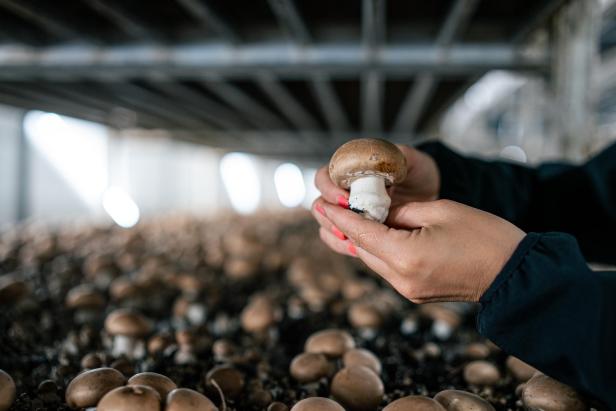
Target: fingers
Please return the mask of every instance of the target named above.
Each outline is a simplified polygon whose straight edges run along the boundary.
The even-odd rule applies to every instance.
[[[312,206],[311,211],[313,215],[321,227],[328,231],[332,233],[338,238],[342,240],[347,240],[346,236],[326,217],[324,207],[325,201],[321,196],[314,201]]]
[[[406,229],[415,229],[430,226],[442,221],[445,219],[451,208],[454,203],[447,200],[439,200],[427,202],[413,202],[393,207],[390,209],[386,224],[391,227]]]
[[[340,205],[348,209],[348,200],[349,192],[338,187],[334,184],[329,175],[328,167],[323,165],[317,172],[315,178],[315,184],[317,188],[321,193],[322,196],[327,202]]]

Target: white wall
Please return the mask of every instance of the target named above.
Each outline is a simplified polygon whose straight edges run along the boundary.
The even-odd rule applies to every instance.
[[[17,218],[17,212],[18,200],[17,196],[19,147],[21,134],[21,120],[23,115],[23,111],[15,108],[0,105],[0,225],[12,222]]]

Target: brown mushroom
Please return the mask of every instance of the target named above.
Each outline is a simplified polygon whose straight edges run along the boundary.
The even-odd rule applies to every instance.
[[[407,411],[411,410],[416,411],[445,411],[445,408],[438,402],[428,397],[415,395],[410,395],[396,400],[384,407],[382,411]]]
[[[289,411],[289,409],[287,405],[281,402],[277,401],[276,401],[274,402],[273,402],[268,406],[266,411]]]
[[[16,386],[12,378],[9,374],[2,370],[0,370],[0,411],[5,411],[9,409],[13,403],[15,399],[16,395]]]
[[[100,308],[104,306],[105,300],[102,294],[95,288],[91,285],[87,284],[82,284],[71,289],[67,294],[65,300],[65,304],[67,308],[74,310],[74,318],[76,322],[80,324],[87,323],[97,320],[100,314]]]
[[[125,355],[130,358],[141,357],[145,352],[145,348],[142,339],[151,331],[152,325],[150,321],[142,315],[134,311],[126,309],[118,309],[108,314],[105,320],[105,329],[108,334],[114,337],[113,342],[112,354],[115,356]]]
[[[212,369],[206,374],[206,383],[210,385],[213,381],[218,385],[226,397],[235,398],[240,395],[244,387],[244,375],[238,370],[230,366],[219,366]]]
[[[185,388],[178,388],[169,393],[166,399],[166,406],[165,411],[218,411],[218,409],[211,400],[199,392]]]
[[[350,323],[353,327],[360,329],[369,329],[376,330],[380,328],[383,323],[383,318],[381,313],[374,305],[367,302],[362,301],[353,303],[349,308],[347,315]]]
[[[13,275],[9,274],[9,275],[0,276],[0,305],[4,305],[13,304],[17,302],[27,295],[29,291],[28,285],[22,280]]]
[[[131,377],[128,381],[127,385],[143,385],[148,386],[152,388],[157,391],[161,398],[166,398],[169,393],[173,390],[177,388],[177,385],[168,377],[158,373],[150,372],[142,372]]]
[[[360,348],[349,349],[344,355],[343,358],[343,363],[345,367],[355,366],[359,365],[368,367],[378,375],[382,372],[382,365],[380,360],[370,351],[366,349]]]
[[[471,385],[488,386],[497,384],[501,378],[501,375],[497,367],[488,361],[478,360],[469,363],[464,367],[463,374],[465,381]]]
[[[93,369],[98,368],[102,366],[103,362],[100,355],[96,353],[89,353],[85,355],[82,358],[80,363],[82,368],[87,369]]]
[[[434,399],[444,406],[447,411],[495,411],[494,407],[487,401],[479,396],[469,392],[458,390],[444,390],[435,395]]]
[[[421,314],[433,320],[432,327],[432,332],[438,339],[445,340],[449,338],[462,321],[460,314],[449,306],[439,303],[431,303],[420,306],[420,310]]]
[[[529,380],[538,370],[530,365],[517,358],[513,356],[509,356],[506,361],[506,365],[508,369],[518,381],[524,382]]]
[[[243,310],[241,314],[241,323],[244,330],[251,333],[263,333],[270,327],[277,322],[280,317],[279,311],[268,297],[262,295],[258,295],[253,297],[247,306]]]
[[[327,398],[319,397],[311,397],[302,400],[295,404],[291,409],[291,411],[346,411],[341,405],[334,401]]]
[[[348,350],[355,347],[355,343],[350,334],[345,331],[336,329],[326,329],[312,334],[307,340],[304,348],[306,352],[321,353],[333,358],[340,357]]]
[[[215,359],[221,361],[228,360],[234,356],[237,352],[237,348],[233,342],[229,340],[225,339],[217,339],[212,345],[212,353]]]
[[[117,388],[107,393],[98,403],[95,411],[161,411],[161,398],[155,389],[142,385],[132,385]]]
[[[292,361],[290,365],[290,373],[293,378],[302,383],[308,383],[317,381],[322,378],[330,376],[334,368],[325,355],[318,353],[303,353],[296,356]]]
[[[350,190],[349,205],[352,210],[362,213],[365,217],[380,222],[384,222],[388,214],[391,200],[385,188],[402,181],[406,178],[407,172],[406,158],[394,144],[384,140],[363,138],[350,141],[339,147],[332,157],[329,164],[329,175],[333,182],[339,187]]]
[[[72,408],[83,408],[95,406],[104,395],[110,391],[125,384],[126,380],[124,376],[118,370],[111,368],[97,368],[82,373],[75,377],[69,384],[66,390],[65,398],[68,405]]]
[[[487,358],[491,354],[491,350],[486,344],[479,342],[473,342],[468,345],[464,350],[464,355],[471,359],[478,360],[482,360]]]
[[[333,396],[337,400],[349,411],[371,411],[376,409],[383,399],[384,393],[384,387],[382,382],[378,375],[369,368],[364,366],[343,367],[333,378],[330,389]]]
[[[583,398],[572,388],[543,374],[536,374],[526,382],[522,389],[521,398],[525,407],[529,409],[535,409],[545,411],[578,411],[587,410],[588,407]]]

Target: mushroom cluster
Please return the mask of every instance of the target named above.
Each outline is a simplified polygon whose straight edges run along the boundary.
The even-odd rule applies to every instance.
[[[297,210],[284,213],[257,213],[251,217],[225,213],[208,219],[180,215],[152,218],[129,230],[104,225],[49,227],[31,224],[0,233],[0,369],[0,411],[95,409],[100,411],[134,409],[178,411],[193,410],[300,411],[304,410],[389,411],[420,409],[461,411],[507,409],[583,410],[589,403],[576,392],[480,338],[471,325],[472,306],[440,303],[417,306],[403,299],[359,261],[334,254],[319,241],[316,225],[307,212]],[[352,196],[369,194],[365,189],[387,187],[390,179],[378,173],[363,175],[369,179],[350,185]],[[374,203],[362,211],[369,216],[379,212]]]

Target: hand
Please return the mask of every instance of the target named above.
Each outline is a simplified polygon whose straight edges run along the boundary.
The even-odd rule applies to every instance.
[[[426,201],[437,200],[440,188],[440,175],[435,161],[428,155],[420,151],[405,145],[398,145],[398,147],[406,157],[408,170],[407,177],[405,181],[388,190],[392,200],[392,207],[414,201]],[[333,204],[337,204],[344,205],[348,204],[349,192],[336,186],[330,179],[327,166],[323,166],[318,171],[315,178],[315,184],[325,200]]]
[[[511,256],[525,233],[507,221],[496,216],[449,200],[410,203],[391,209],[386,225],[368,220],[353,212],[329,203],[320,197],[313,204],[313,213],[321,226],[320,237],[330,248],[340,253],[358,257],[367,265],[392,285],[398,292],[415,303],[446,301],[478,301]]]

